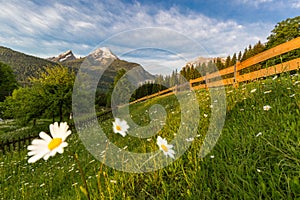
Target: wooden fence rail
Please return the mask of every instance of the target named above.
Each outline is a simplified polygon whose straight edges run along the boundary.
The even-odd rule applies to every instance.
[[[241,70],[245,69],[277,56],[278,56],[296,49],[300,49],[300,37],[299,37],[292,40],[262,52],[242,62],[237,62],[235,65],[204,76],[199,78],[195,79],[189,81],[190,89],[196,90],[201,89],[212,87],[216,87],[230,85],[234,85],[238,86],[238,83],[255,80],[260,78],[291,71],[295,70],[299,70],[300,66],[300,58],[298,58],[279,64],[270,67],[247,73],[240,75]],[[180,86],[175,86],[151,95],[143,97],[132,102],[129,103],[132,104],[152,98],[158,96],[167,96],[173,94],[177,92],[178,88],[182,87],[182,85],[178,85]],[[233,75],[233,77],[220,80],[213,80],[217,78],[226,75]]]
[[[24,148],[28,145],[29,145],[32,139],[38,137],[35,135],[31,135],[23,138],[19,137],[18,139],[7,139],[9,140],[0,141],[0,150],[4,155],[7,152],[15,150],[19,150]]]

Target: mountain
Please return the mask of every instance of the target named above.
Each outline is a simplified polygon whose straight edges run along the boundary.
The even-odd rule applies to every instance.
[[[0,46],[0,62],[6,63],[7,64],[12,67],[12,69],[16,75],[16,78],[18,82],[22,85],[24,85],[28,83],[28,77],[36,75],[36,71],[37,72],[44,66],[53,66],[57,64],[57,63],[47,60],[33,56],[24,54],[25,53],[18,52],[6,47]]]
[[[0,46],[0,61],[7,64],[11,66],[16,76],[17,81],[22,85],[28,84],[28,78],[33,76],[37,76],[37,72],[45,66],[49,67],[57,65],[62,65],[67,67],[77,72],[84,61],[87,57],[80,58],[76,58],[71,50],[69,50],[57,56],[51,58],[45,59],[29,55],[13,50],[9,48]],[[110,49],[106,47],[102,47],[95,50],[88,56],[92,56],[96,59],[106,58],[110,58],[114,59],[110,66],[106,69],[101,78],[98,85],[101,92],[106,93],[110,88],[113,83],[115,77],[119,70],[124,69],[127,71],[136,68],[137,74],[136,78],[139,79],[150,80],[154,80],[155,76],[144,70],[139,64],[130,62],[124,60],[120,60],[116,55],[112,53]]]
[[[76,58],[71,50],[69,50],[61,54],[56,57],[48,58],[48,60],[55,62],[62,62],[67,61],[76,60]]]
[[[135,77],[132,78],[134,83],[135,82],[140,82],[137,80],[154,80],[156,77],[148,72],[140,65],[136,63],[130,62],[123,60],[119,59],[116,55],[112,53],[110,49],[106,47],[102,47],[95,50],[90,54],[86,57],[81,58],[74,60],[70,60],[62,61],[61,64],[70,68],[72,68],[76,71],[78,70],[85,60],[86,59],[93,60],[93,62],[99,61],[100,63],[102,58],[114,59],[113,60],[113,61],[107,69],[106,69],[98,83],[98,88],[101,92],[105,93],[109,90],[112,85],[114,81],[114,78],[117,74],[119,70],[124,69],[127,71],[131,70],[135,67]],[[90,62],[90,64],[89,64],[92,71],[94,67]]]
[[[199,65],[204,63],[206,64],[210,62],[211,61],[215,63],[217,59],[217,57],[209,57],[211,58],[205,57],[197,57],[195,60],[187,62],[186,65],[186,66]],[[224,63],[225,63],[226,59],[227,58],[221,58],[221,62]]]
[[[120,59],[117,56],[112,53],[110,49],[106,47],[101,47],[103,48],[99,48],[92,52],[89,56],[92,56],[94,59],[98,60],[97,59],[105,58]]]

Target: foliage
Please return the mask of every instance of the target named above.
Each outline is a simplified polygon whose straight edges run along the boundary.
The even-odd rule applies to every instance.
[[[68,68],[61,66],[56,66],[52,68],[45,68],[45,71],[40,71],[38,78],[33,77],[29,80],[33,85],[33,89],[38,89],[42,97],[46,100],[45,104],[47,104],[48,109],[45,109],[45,113],[49,116],[50,115],[55,116],[60,115],[60,121],[64,120],[63,119],[63,115],[66,115],[67,113],[71,113],[72,105],[72,94],[73,86],[75,79],[75,74],[73,71],[69,71]]]
[[[156,93],[163,90],[167,89],[166,87],[160,84],[152,83],[148,83],[144,84],[136,90],[135,91],[132,95],[131,97],[131,101],[133,101],[143,97],[146,96]]]
[[[269,49],[278,45],[284,43],[300,36],[300,16],[296,16],[298,17],[290,18],[289,18],[278,23],[277,24],[273,30],[270,32],[272,32],[270,36],[267,37],[268,41],[266,45],[266,48]]]
[[[69,72],[67,68],[62,66],[56,66],[52,68],[46,68],[38,73],[39,77],[38,78],[32,77],[30,80],[31,86],[21,88],[14,90],[12,96],[7,97],[4,103],[5,110],[3,115],[7,118],[13,118],[18,120],[22,124],[26,124],[31,120],[40,117],[51,117],[60,116],[60,120],[63,121],[63,116],[71,112],[72,100],[72,92],[75,76],[74,72]]]
[[[31,120],[38,117],[42,116],[45,109],[47,109],[48,104],[44,103],[46,99],[38,92],[36,88],[25,87],[23,88],[19,88],[14,90],[11,96],[7,97],[4,103],[5,107],[4,116],[6,118],[12,118],[16,119],[19,124],[24,126],[26,124]]]
[[[12,91],[16,88],[17,88],[17,82],[14,75],[12,70],[10,66],[5,64],[1,62],[0,63],[0,102],[4,101],[6,96],[7,96],[11,95]]]
[[[28,55],[13,50],[5,47],[0,47],[0,62],[6,63],[6,64],[10,65],[12,69],[16,76],[16,79],[20,85],[24,86],[28,84],[28,78],[32,76],[36,76],[36,72],[40,70],[43,66],[53,66],[57,63],[52,62],[48,60]]]

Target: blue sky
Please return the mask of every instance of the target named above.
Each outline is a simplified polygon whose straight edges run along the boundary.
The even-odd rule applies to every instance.
[[[242,51],[250,44],[254,44],[259,41],[265,42],[267,37],[278,22],[299,15],[300,11],[300,0],[234,0],[230,1],[206,0],[192,0],[188,1],[180,0],[167,0],[160,2],[148,0],[72,1],[13,1],[0,0],[0,45],[35,56],[48,57],[54,56],[71,49],[76,56],[86,56],[96,48],[103,46],[107,46],[122,59],[139,63],[152,74],[168,74],[174,69],[180,69],[186,62],[199,56],[210,57],[231,55],[235,52]],[[189,48],[183,46],[194,46]]]

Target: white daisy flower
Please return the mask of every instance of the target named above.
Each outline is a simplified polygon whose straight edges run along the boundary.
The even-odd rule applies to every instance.
[[[157,138],[157,145],[158,145],[160,150],[163,151],[164,155],[168,156],[174,159],[174,155],[175,153],[173,149],[172,150],[173,146],[174,145],[168,145],[167,141],[159,136]]]
[[[267,90],[269,91],[265,91],[264,94],[267,94],[272,92],[272,90]]]
[[[60,123],[60,126],[56,121],[55,123],[50,125],[49,127],[52,138],[47,134],[44,132],[40,132],[39,135],[41,139],[33,139],[32,144],[27,147],[28,151],[29,149],[28,156],[31,156],[28,161],[29,163],[33,163],[42,158],[46,161],[50,156],[54,156],[57,152],[61,154],[63,153],[63,148],[67,146],[69,144],[65,142],[65,141],[67,137],[71,134],[71,130],[68,130],[69,127],[66,122]]]
[[[191,138],[187,138],[185,139],[187,142],[191,142],[195,140],[194,139],[192,136]]]
[[[257,89],[253,89],[249,92],[253,93],[256,92]]]
[[[122,135],[124,138],[126,135],[127,130],[128,132],[129,126],[125,120],[122,120],[118,118],[115,118],[115,122],[113,122],[113,129],[114,133],[118,133]]]
[[[263,106],[263,110],[267,111],[271,109],[271,106],[267,105],[265,106]]]
[[[256,171],[260,173],[262,171],[260,169],[256,169],[258,170]]]

